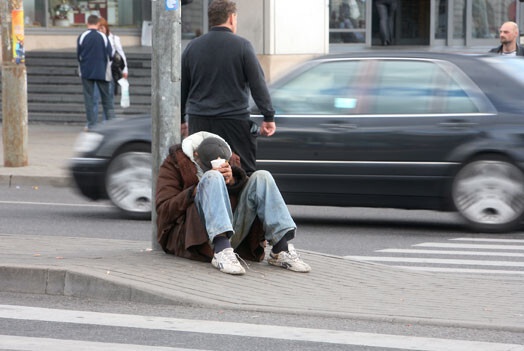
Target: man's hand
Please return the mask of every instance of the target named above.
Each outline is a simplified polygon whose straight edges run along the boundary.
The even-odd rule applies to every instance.
[[[122,77],[125,79],[129,78],[128,77],[128,73],[122,73]]]
[[[181,124],[181,137],[184,138],[188,137],[188,123],[186,122]]]
[[[276,129],[276,125],[275,122],[262,122],[260,129],[260,134],[264,136],[271,136],[275,133]]]
[[[221,168],[214,169],[220,172],[223,176],[227,185],[232,185],[235,183],[235,179],[234,179],[231,167],[229,164],[229,163],[226,162],[219,167]]]

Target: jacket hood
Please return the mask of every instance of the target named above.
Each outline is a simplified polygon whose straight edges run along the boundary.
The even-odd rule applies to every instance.
[[[204,139],[211,138],[217,138],[225,142],[231,154],[231,148],[223,138],[215,134],[203,131],[202,132],[198,132],[191,135],[186,138],[182,141],[182,150],[187,157],[197,166],[197,173],[199,180],[203,173],[203,172],[200,166],[196,161],[194,157],[194,153],[198,148]]]

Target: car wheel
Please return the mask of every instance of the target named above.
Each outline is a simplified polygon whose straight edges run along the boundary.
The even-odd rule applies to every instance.
[[[457,210],[469,223],[472,229],[483,232],[504,232],[514,230],[520,223],[524,213],[524,174],[520,169],[506,159],[494,156],[489,158],[477,159],[467,164],[459,171],[454,180],[452,190],[452,199]]]
[[[151,148],[149,144],[140,144],[136,143],[125,146],[113,157],[107,169],[106,176],[106,190],[109,198],[113,203],[117,207],[130,217],[138,219],[147,219],[151,217],[152,201],[152,172],[151,167],[152,163]]]

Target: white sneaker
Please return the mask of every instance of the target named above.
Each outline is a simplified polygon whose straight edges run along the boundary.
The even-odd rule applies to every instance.
[[[288,251],[283,251],[277,254],[276,254],[271,251],[268,260],[269,264],[285,268],[293,271],[298,272],[306,273],[311,271],[311,267],[307,264],[300,258],[293,245],[294,244],[288,244]]]
[[[236,255],[234,252],[233,248],[227,248],[217,253],[215,253],[211,263],[214,267],[218,269],[222,272],[235,275],[240,275],[246,272],[237,259]]]

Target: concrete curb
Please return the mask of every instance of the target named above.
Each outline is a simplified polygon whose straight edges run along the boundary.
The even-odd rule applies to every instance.
[[[377,322],[413,324],[458,328],[486,329],[520,333],[524,333],[524,327],[510,325],[468,322],[457,320],[434,319],[388,315],[364,314],[341,312],[337,313],[315,310],[278,308],[262,305],[233,304],[218,300],[213,300],[189,295],[171,290],[167,292],[144,284],[131,284],[123,279],[109,275],[100,277],[90,272],[85,272],[81,269],[62,269],[54,267],[7,265],[2,265],[0,269],[0,291],[4,292],[68,296],[72,297],[153,304],[169,304],[259,312],[338,318],[366,320]]]
[[[74,186],[72,177],[62,176],[39,176],[17,175],[0,175],[0,185],[15,186],[37,186],[48,185],[56,187],[70,187]]]

